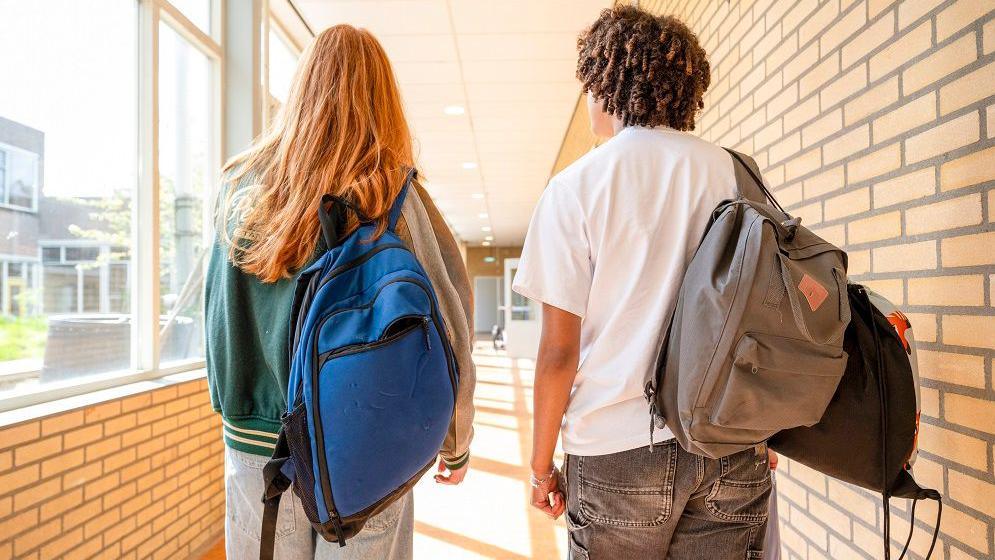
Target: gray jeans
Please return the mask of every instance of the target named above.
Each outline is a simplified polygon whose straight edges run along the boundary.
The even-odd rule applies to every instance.
[[[345,547],[316,538],[299,499],[292,490],[284,493],[281,499],[275,539],[275,560],[364,560],[368,559],[409,560],[413,558],[413,499],[411,491],[379,514],[371,518],[360,533],[348,541]],[[225,468],[226,490],[226,508],[225,545],[227,558],[233,560],[256,560],[259,556],[263,485],[262,468],[269,458],[243,452],[226,447]]]
[[[693,559],[728,560],[761,560],[767,520],[771,480],[765,445],[716,460],[689,454],[679,447],[674,439],[656,445],[651,453],[648,446],[618,453],[600,456],[566,456],[565,467],[570,556],[572,560],[598,560],[611,558],[689,560]]]

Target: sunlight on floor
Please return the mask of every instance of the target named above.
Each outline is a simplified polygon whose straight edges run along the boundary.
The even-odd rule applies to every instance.
[[[531,451],[531,401],[534,363],[530,360],[513,359],[493,350],[489,343],[478,343],[475,352],[477,371],[475,438],[472,446],[473,458],[467,479],[459,488],[440,487],[429,476],[415,487],[415,557],[420,559],[446,555],[459,558],[516,559],[540,559],[565,558],[566,530],[562,520],[554,522],[529,506],[528,461]]]

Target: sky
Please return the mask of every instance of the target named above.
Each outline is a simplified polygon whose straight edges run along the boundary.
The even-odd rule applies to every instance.
[[[77,0],[0,0],[0,116],[45,132],[45,177],[44,194],[50,196],[106,196],[118,189],[135,187],[137,171],[137,2],[130,0],[103,0],[82,2]]]
[[[44,196],[107,196],[136,187],[138,169],[138,0],[0,0],[0,116],[39,130],[45,134]],[[220,161],[206,161],[210,138],[212,62],[162,23],[160,28],[159,87],[160,101],[160,173],[167,178],[186,169],[176,156],[185,152],[198,168],[189,170],[202,175],[200,184],[209,179],[204,165],[220,166]],[[270,33],[270,82],[273,95],[283,102],[296,65],[296,57],[274,31]],[[172,3],[203,29],[209,26],[209,0],[177,0]]]

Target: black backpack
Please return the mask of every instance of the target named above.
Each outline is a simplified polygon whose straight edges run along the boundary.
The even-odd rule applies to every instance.
[[[900,311],[888,312],[891,320],[872,302],[869,290],[859,284],[848,284],[851,320],[844,334],[843,349],[849,356],[844,374],[821,420],[816,425],[780,431],[768,441],[769,446],[777,452],[827,475],[881,493],[884,512],[884,559],[890,559],[890,526],[889,499],[893,497],[913,499],[910,531],[900,558],[905,556],[913,533],[916,501],[931,498],[938,502],[937,518],[929,551],[926,556],[928,560],[935,546],[942,508],[941,495],[935,490],[921,488],[913,478],[912,467],[918,432],[918,377],[914,369],[913,349],[904,332],[912,326]]]

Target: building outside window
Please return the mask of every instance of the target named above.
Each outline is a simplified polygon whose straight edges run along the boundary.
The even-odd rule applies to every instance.
[[[0,90],[0,411],[204,365],[203,286],[207,251],[213,239],[213,215],[221,164],[221,118],[226,98],[222,80],[222,12],[219,0],[133,0],[24,2],[0,0],[0,65],[8,79]],[[269,15],[263,21],[265,79],[271,89],[263,91],[263,119],[269,107],[285,101],[300,48],[282,28],[271,30]]]
[[[133,208],[138,185],[139,131],[139,28],[141,3],[133,0],[78,2],[71,0],[47,0],[43,2],[3,2],[0,23],[0,65],[8,79],[0,90],[0,399],[132,369],[134,322],[131,297],[135,280],[131,260],[133,241]]]

